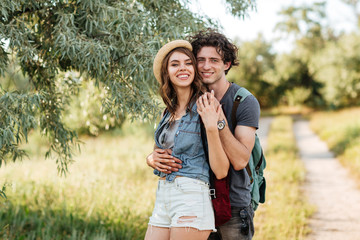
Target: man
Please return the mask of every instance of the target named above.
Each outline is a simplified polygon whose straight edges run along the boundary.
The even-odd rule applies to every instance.
[[[222,106],[223,111],[222,116],[225,121],[225,128],[219,120],[219,132],[222,144],[231,164],[229,172],[230,182],[230,201],[232,212],[232,217],[230,221],[218,227],[218,232],[210,235],[209,239],[213,240],[218,239],[228,240],[239,239],[252,239],[254,232],[253,220],[254,212],[251,205],[250,180],[245,168],[250,158],[255,141],[255,132],[258,127],[260,112],[259,104],[254,96],[248,96],[244,101],[239,104],[236,114],[236,126],[232,126],[231,113],[234,96],[240,87],[236,84],[227,81],[226,75],[232,66],[239,65],[236,59],[237,51],[237,47],[228,40],[225,36],[210,29],[200,32],[191,38],[194,54],[197,60],[197,67],[204,82],[210,90],[214,90],[216,98]],[[171,151],[167,150],[156,149],[147,158],[148,165],[161,171],[167,173],[174,171],[181,167],[181,161],[171,156]]]

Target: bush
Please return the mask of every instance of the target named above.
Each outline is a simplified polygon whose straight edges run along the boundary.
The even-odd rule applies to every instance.
[[[81,86],[77,94],[72,97],[70,104],[67,108],[64,120],[66,125],[76,130],[78,134],[86,134],[96,136],[101,132],[116,128],[121,127],[125,119],[125,115],[120,115],[117,117],[109,112],[105,112],[104,110],[102,101],[107,93],[107,89],[103,85],[95,86],[94,81],[86,81],[82,79],[78,79],[72,75],[77,75],[74,73],[70,74],[66,73],[65,79],[68,81],[78,81]]]

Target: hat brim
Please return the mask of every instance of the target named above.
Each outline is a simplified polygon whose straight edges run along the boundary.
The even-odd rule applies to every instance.
[[[153,72],[155,77],[160,84],[161,82],[161,67],[164,59],[168,54],[170,52],[174,49],[176,48],[183,47],[189,49],[191,52],[192,50],[192,46],[189,41],[183,40],[175,40],[166,44],[159,50],[154,59],[153,66]]]

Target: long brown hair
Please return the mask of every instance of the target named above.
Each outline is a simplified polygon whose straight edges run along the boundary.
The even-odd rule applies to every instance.
[[[183,47],[179,47],[174,49],[167,54],[162,63],[161,68],[161,79],[160,94],[166,106],[167,111],[169,111],[171,115],[170,120],[174,120],[176,110],[178,106],[178,101],[176,92],[174,87],[170,79],[168,72],[168,65],[170,56],[176,51],[182,53],[186,54],[190,59],[194,68],[194,73],[195,73],[193,82],[191,84],[191,89],[192,91],[191,96],[187,104],[187,109],[191,109],[197,98],[201,96],[206,90],[205,85],[201,82],[201,77],[197,69],[195,55],[188,49]]]

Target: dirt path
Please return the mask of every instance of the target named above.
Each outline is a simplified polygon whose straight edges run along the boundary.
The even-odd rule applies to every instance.
[[[312,232],[307,239],[312,240],[360,240],[360,192],[356,187],[353,179],[349,178],[349,173],[344,169],[322,141],[310,130],[308,121],[300,120],[294,123],[294,131],[301,157],[305,164],[307,172],[305,187],[306,193],[308,195],[309,201],[317,207],[317,211],[310,220],[310,225]]]
[[[257,130],[257,134],[260,139],[261,145],[264,151],[266,149],[267,145],[267,137],[269,132],[270,126],[271,123],[273,118],[271,117],[262,117],[264,118],[260,118],[259,125],[259,129]]]

